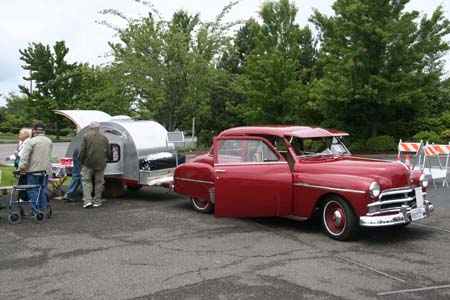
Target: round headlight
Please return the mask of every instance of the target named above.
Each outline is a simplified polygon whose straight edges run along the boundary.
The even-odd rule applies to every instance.
[[[372,182],[369,187],[369,191],[370,197],[374,198],[378,197],[381,191],[380,186],[377,182]]]
[[[422,174],[420,177],[420,183],[423,188],[426,188],[428,185],[429,184],[428,177],[426,174]]]

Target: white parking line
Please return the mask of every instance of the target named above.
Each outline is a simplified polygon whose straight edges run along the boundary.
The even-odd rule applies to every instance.
[[[450,285],[444,285],[440,286],[436,286],[420,288],[413,289],[409,289],[394,291],[377,293],[378,296],[396,294],[405,293],[421,291],[437,289],[450,288]]]
[[[450,233],[450,230],[444,229],[441,228],[428,225],[425,225],[417,223],[412,223],[413,225],[425,227],[430,228],[441,231],[445,232]]]
[[[323,249],[312,243],[308,242],[307,244],[312,248],[317,249],[320,251],[327,253],[331,256],[335,258],[360,267],[371,271],[378,274],[397,281],[404,283],[407,281],[400,278],[369,266],[361,263],[353,259],[342,256],[335,253],[329,250]],[[274,233],[279,236],[282,236],[295,242],[300,242],[304,244],[305,242],[301,240],[295,235],[279,231],[262,224],[258,223],[252,223],[255,225],[263,228]]]
[[[350,263],[361,267],[367,269],[371,271],[379,274],[386,277],[405,283],[406,283],[406,281],[400,278],[382,271],[369,266],[358,262],[352,259],[351,259],[338,255],[335,254],[330,251],[326,250],[322,250],[329,253],[335,257]]]

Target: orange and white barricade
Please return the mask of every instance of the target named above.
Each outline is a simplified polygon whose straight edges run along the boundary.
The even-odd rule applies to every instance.
[[[449,163],[450,153],[450,145],[437,145],[431,144],[424,146],[424,154],[425,154],[423,162],[423,172],[428,175],[430,175],[433,181],[434,186],[436,187],[435,179],[443,179],[442,185],[449,187],[449,184],[447,180],[447,176]]]
[[[402,154],[406,154],[405,157],[404,162],[410,169],[414,169],[415,167],[420,168],[422,163],[423,149],[424,147],[422,141],[420,143],[414,142],[404,142],[400,139],[398,146],[398,152],[397,161],[402,161],[402,157],[401,159]],[[413,156],[413,161],[411,166],[411,164],[411,156]]]

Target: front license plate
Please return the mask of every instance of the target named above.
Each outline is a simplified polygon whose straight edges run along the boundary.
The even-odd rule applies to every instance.
[[[419,220],[424,218],[423,213],[421,208],[416,208],[411,210],[411,220],[414,221]]]

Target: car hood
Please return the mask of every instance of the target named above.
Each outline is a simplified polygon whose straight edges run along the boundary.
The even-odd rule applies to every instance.
[[[346,175],[355,179],[359,178],[378,182],[383,189],[410,186],[410,172],[404,164],[397,162],[375,159],[350,156],[334,157],[330,155],[305,158],[300,159],[298,164],[296,164],[295,171],[304,174],[327,176],[338,175],[342,176]]]

